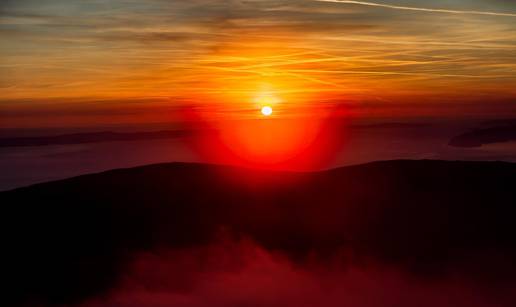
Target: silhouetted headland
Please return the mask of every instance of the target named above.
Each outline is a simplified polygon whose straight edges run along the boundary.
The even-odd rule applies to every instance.
[[[503,126],[479,129],[464,133],[455,137],[450,140],[449,145],[457,147],[479,147],[483,145],[513,141],[516,141],[516,124],[511,126]]]
[[[136,132],[112,132],[108,131],[102,132],[82,133],[68,134],[53,136],[24,137],[0,138],[0,147],[17,147],[38,146],[61,145],[81,144],[106,142],[127,141],[152,140],[175,138],[188,135],[187,131],[180,130],[168,131]]]

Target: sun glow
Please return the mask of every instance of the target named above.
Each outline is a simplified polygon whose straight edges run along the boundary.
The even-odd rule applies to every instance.
[[[273,111],[271,107],[269,106],[264,106],[261,108],[261,112],[264,116],[268,116],[272,115]]]
[[[196,93],[197,100],[209,102],[201,108],[192,109],[195,120],[187,121],[204,125],[203,130],[196,127],[192,130],[199,131],[199,136],[192,140],[194,150],[205,160],[226,164],[237,164],[254,167],[273,169],[317,169],[326,165],[340,146],[342,138],[337,139],[335,122],[330,120],[333,113],[334,105],[330,103],[320,104],[331,101],[328,90],[336,90],[332,85],[298,73],[285,72],[285,69],[305,69],[314,59],[314,54],[294,48],[284,42],[268,43],[242,42],[237,47],[231,43],[218,49],[217,54],[206,57],[202,63],[212,77],[204,79],[203,90]]]

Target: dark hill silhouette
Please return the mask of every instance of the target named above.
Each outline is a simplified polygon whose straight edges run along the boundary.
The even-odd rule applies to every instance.
[[[330,257],[341,247],[352,250],[357,259],[371,259],[426,279],[433,279],[446,274],[452,268],[467,278],[492,283],[513,282],[516,271],[516,222],[516,164],[497,162],[388,161],[312,173],[284,173],[238,169],[230,167],[175,163],[116,170],[33,186],[0,193],[3,233],[2,248],[7,259],[3,261],[4,299],[16,304],[24,302],[56,303],[76,303],[93,296],[100,295],[113,288],[134,252],[197,246],[210,242],[220,229],[251,238],[266,249],[282,251],[295,261],[302,261],[309,254],[314,252],[323,257]],[[472,256],[487,254],[503,255],[505,261],[471,260]]]

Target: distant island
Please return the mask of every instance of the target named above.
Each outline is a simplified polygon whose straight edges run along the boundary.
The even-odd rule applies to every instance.
[[[471,148],[494,143],[499,143],[512,141],[516,141],[516,125],[510,125],[504,126],[476,129],[462,134],[454,137],[450,140],[449,145],[456,147],[466,147]]]
[[[432,126],[432,124],[426,123],[413,123],[391,122],[386,122],[386,123],[364,124],[358,124],[352,125],[352,128],[363,129],[378,129],[382,128],[389,129],[407,129],[420,128],[424,128]]]
[[[184,130],[166,130],[162,131],[142,132],[136,132],[126,133],[106,131],[101,132],[66,134],[54,136],[22,137],[4,138],[0,138],[0,147],[20,147],[39,146],[62,145],[80,144],[105,142],[128,141],[168,139],[184,136],[189,133]]]

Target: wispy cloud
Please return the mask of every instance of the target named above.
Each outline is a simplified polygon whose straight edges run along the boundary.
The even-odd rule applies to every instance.
[[[109,98],[117,101],[124,98],[162,97],[172,104],[226,102],[245,105],[263,89],[273,92],[289,103],[322,101],[341,101],[342,96],[357,102],[380,98],[386,102],[407,97],[424,97],[426,101],[461,95],[467,98],[491,95],[498,97],[516,97],[516,24],[514,20],[516,6],[501,1],[489,1],[489,8],[470,5],[486,5],[482,0],[441,1],[454,4],[446,9],[432,2],[438,8],[420,7],[423,1],[395,0],[348,1],[338,0],[263,0],[233,1],[211,0],[169,1],[160,0],[138,1],[115,0],[109,1],[54,0],[50,1],[20,0],[0,7],[0,38],[10,42],[0,49],[0,85],[3,97],[0,107],[15,106],[14,100],[29,98],[35,100],[62,97],[70,100],[70,107],[82,104],[79,99]]]
[[[314,0],[320,2],[325,2],[347,4],[367,6],[386,8],[390,9],[403,10],[438,13],[457,14],[483,15],[496,16],[516,17],[516,13],[493,12],[489,11],[465,10],[456,10],[437,8],[430,8],[407,6],[394,5],[374,2],[360,1],[332,0]]]

